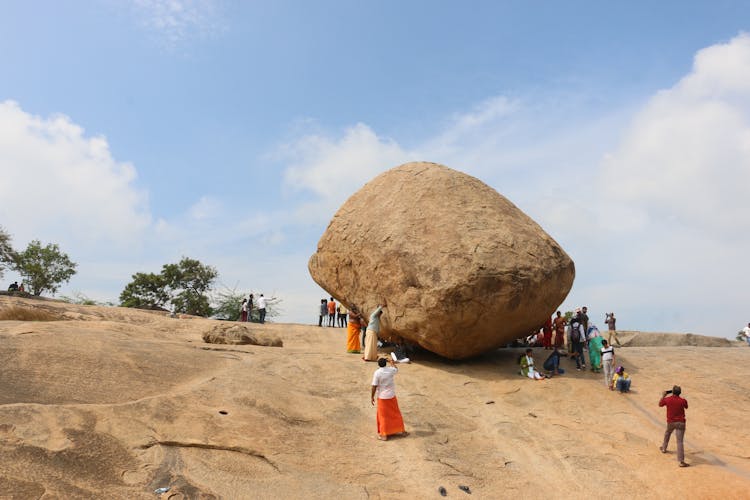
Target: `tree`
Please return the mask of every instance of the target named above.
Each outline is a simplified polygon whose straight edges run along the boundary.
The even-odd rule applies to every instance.
[[[55,293],[61,284],[68,281],[76,272],[77,264],[71,261],[67,255],[61,252],[57,244],[49,244],[42,248],[40,240],[32,240],[23,252],[12,252],[12,266],[23,278],[28,287],[28,291],[33,295],[38,296],[45,292]]]
[[[218,275],[217,270],[211,266],[205,265],[194,259],[183,257],[179,264],[171,264],[163,266],[162,274],[173,294],[172,301],[176,312],[202,316],[211,316],[211,309],[209,300],[206,294]]]
[[[133,281],[127,285],[120,296],[121,305],[127,307],[161,308],[168,304],[173,306],[175,312],[202,316],[211,316],[211,308],[207,293],[218,275],[216,269],[197,260],[184,257],[178,264],[165,264],[160,274],[146,273],[137,273],[133,275]]]
[[[216,292],[214,296],[214,301],[213,314],[218,319],[230,321],[239,321],[241,316],[241,304],[243,299],[247,299],[249,293],[238,292],[236,288],[230,289],[225,286],[223,290]]]
[[[161,275],[150,273],[137,273],[132,275],[133,281],[128,284],[120,295],[120,301],[122,306],[127,307],[150,309],[156,309],[163,308],[171,299],[166,287],[166,282]]]
[[[13,261],[13,250],[11,244],[11,238],[9,234],[0,226],[0,278],[4,277],[3,276],[6,265],[12,265]]]

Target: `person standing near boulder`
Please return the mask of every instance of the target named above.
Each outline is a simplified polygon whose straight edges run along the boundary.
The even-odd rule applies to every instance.
[[[324,297],[320,302],[319,311],[319,327],[322,327],[324,319],[327,315],[327,301]]]
[[[545,322],[542,328],[543,334],[543,344],[545,350],[552,350],[552,328],[553,326],[551,318],[548,318]]]
[[[363,359],[366,361],[376,361],[378,358],[377,346],[379,331],[380,333],[380,319],[383,311],[384,305],[378,305],[376,309],[371,313],[365,335],[364,355]]]
[[[328,320],[328,327],[336,327],[336,302],[332,296],[327,304]]]
[[[386,367],[389,361],[381,357],[378,361],[379,368],[374,372],[371,387],[371,404],[375,406],[375,395],[378,397],[376,420],[378,437],[379,440],[386,441],[390,435],[399,434],[403,436],[409,435],[405,430],[403,419],[398,404],[395,391],[395,383],[394,378],[398,370],[393,360],[390,360],[390,367]]]
[[[555,333],[554,342],[554,346],[558,348],[562,347],[564,344],[565,330],[566,322],[565,317],[561,316],[561,311],[557,311],[556,316],[553,323]]]
[[[667,427],[664,436],[663,443],[659,450],[663,453],[666,453],[670,438],[673,431],[675,432],[677,444],[677,459],[680,467],[687,467],[690,465],[684,461],[684,447],[683,443],[686,424],[685,411],[688,407],[688,403],[685,399],[680,397],[682,387],[675,385],[671,391],[664,391],[659,402],[659,407],[666,407],[666,411]]]
[[[337,313],[337,319],[339,327],[347,328],[347,319],[348,311],[345,306],[341,303],[339,303]]]
[[[361,353],[360,340],[362,319],[357,309],[353,306],[351,311],[349,313],[349,320],[347,326],[347,353]]]

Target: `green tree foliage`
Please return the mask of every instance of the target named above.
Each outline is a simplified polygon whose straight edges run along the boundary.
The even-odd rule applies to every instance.
[[[241,317],[241,304],[243,299],[247,299],[249,293],[238,292],[236,288],[230,289],[226,287],[214,294],[214,304],[213,313],[216,318],[229,321],[239,321]]]
[[[210,316],[212,311],[207,294],[218,274],[215,268],[203,264],[197,260],[184,257],[178,264],[165,264],[160,274],[146,273],[138,273],[133,275],[133,281],[127,285],[120,296],[121,305],[127,307],[156,308],[162,308],[169,304],[173,306],[175,312],[201,316]]]
[[[13,250],[11,244],[11,238],[9,234],[0,226],[0,278],[2,278],[4,274],[4,271],[7,265],[12,265],[13,261]]]
[[[147,273],[137,273],[132,276],[133,281],[127,284],[120,296],[120,301],[122,306],[127,307],[150,309],[157,309],[164,308],[169,302],[171,297],[167,288],[166,281],[161,274]]]
[[[77,265],[65,254],[61,252],[57,244],[49,244],[43,247],[40,241],[34,239],[23,252],[12,252],[12,266],[23,278],[28,287],[28,291],[33,295],[38,296],[45,292],[55,293],[61,284],[68,281],[76,272]]]

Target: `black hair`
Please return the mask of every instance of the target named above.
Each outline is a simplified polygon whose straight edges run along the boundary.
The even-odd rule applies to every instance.
[[[678,396],[681,394],[681,387],[676,385],[674,385],[672,391],[673,395]]]
[[[384,358],[380,358],[379,357],[378,362],[379,367],[385,367],[387,363],[387,360]]]
[[[525,352],[528,354],[529,353],[533,353],[533,350],[531,348],[527,348]]]

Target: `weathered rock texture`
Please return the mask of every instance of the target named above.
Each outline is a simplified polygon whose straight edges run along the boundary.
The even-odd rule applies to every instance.
[[[276,336],[253,331],[250,327],[242,324],[225,324],[221,324],[216,326],[202,335],[203,342],[217,344],[240,345],[253,345],[279,347],[283,347],[283,343],[281,339]]]
[[[557,243],[515,205],[478,179],[438,164],[418,162],[402,165],[379,175],[347,200],[334,216],[309,262],[310,273],[317,283],[347,306],[368,313],[379,303],[387,303],[382,322],[381,337],[397,335],[448,358],[462,359],[494,349],[539,327],[564,299],[572,286],[575,272],[573,262]]]

